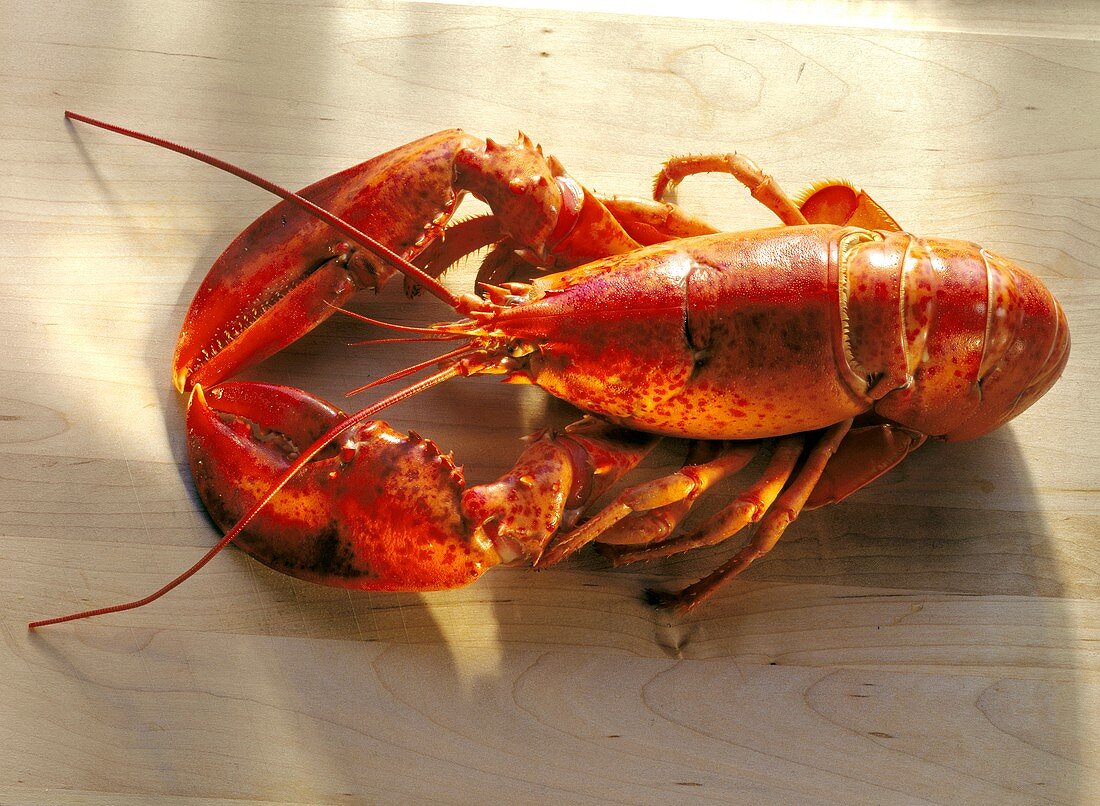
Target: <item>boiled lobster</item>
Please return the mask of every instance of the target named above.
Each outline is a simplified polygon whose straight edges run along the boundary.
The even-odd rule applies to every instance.
[[[1062,307],[1032,273],[972,243],[910,235],[864,192],[843,181],[819,182],[794,199],[750,161],[736,154],[671,159],[657,176],[653,200],[602,196],[582,186],[525,135],[506,145],[451,129],[416,141],[292,193],[205,154],[68,112],[69,117],[162,145],[227,169],[285,198],[241,233],[214,264],[190,306],[175,353],[174,381],[188,397],[187,425],[192,470],[201,499],[226,537],[201,560],[162,590],[135,602],[37,622],[35,626],[139,606],[179,584],[231,540],[271,568],[313,582],[366,590],[421,591],[464,586],[501,561],[548,566],[593,542],[617,564],[652,559],[724,541],[756,521],[754,536],[720,568],[683,591],[655,598],[688,610],[773,547],[801,510],[841,500],[895,466],[928,438],[963,441],[990,432],[1030,406],[1058,379],[1069,356],[1069,334]],[[453,307],[457,320],[405,331],[455,348],[368,386],[436,367],[427,377],[350,416],[300,389],[225,380],[303,336],[361,289],[378,289],[397,272]],[[492,373],[540,387],[586,413],[564,432],[534,434],[513,468],[494,482],[466,488],[461,468],[429,440],[372,419],[380,410],[449,378]],[[722,233],[662,197],[692,173],[728,172],[781,220],[783,227]],[[693,440],[680,471],[624,489],[586,520],[585,512],[648,453],[662,435]],[[758,478],[690,533],[678,529],[702,493],[744,467],[762,450],[770,453]],[[490,247],[478,274],[480,294],[453,294],[436,279],[457,258]],[[492,213],[452,224],[459,200],[468,192],[487,203]]]

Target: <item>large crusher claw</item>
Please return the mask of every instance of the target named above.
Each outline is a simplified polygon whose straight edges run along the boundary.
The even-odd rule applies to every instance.
[[[269,356],[303,336],[331,315],[337,306],[360,288],[378,289],[394,274],[394,268],[348,242],[346,237],[299,206],[283,200],[246,228],[215,262],[194,297],[183,326],[173,365],[174,384],[182,392],[199,383],[208,387]],[[457,205],[452,168],[457,152],[481,142],[458,130],[447,130],[418,140],[316,182],[300,194],[365,232],[406,259],[416,259],[441,231]]]

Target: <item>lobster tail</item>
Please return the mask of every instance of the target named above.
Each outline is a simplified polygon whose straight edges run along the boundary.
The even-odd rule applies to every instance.
[[[856,245],[841,266],[846,288],[847,356],[857,374],[868,378],[876,415],[923,433],[954,441],[970,439],[992,431],[1027,408],[1057,380],[1068,358],[1069,338],[1065,315],[1057,301],[1034,275],[1011,262],[972,243],[945,239],[919,239],[906,233],[893,233]]]
[[[1024,411],[1040,398],[1060,377],[1069,358],[1070,340],[1068,324],[1062,307],[1047,288],[1034,275],[1000,256],[980,250],[989,268],[990,295],[985,353],[978,383],[981,395],[979,407],[966,422],[944,435],[947,440],[956,441],[969,439],[992,431]]]

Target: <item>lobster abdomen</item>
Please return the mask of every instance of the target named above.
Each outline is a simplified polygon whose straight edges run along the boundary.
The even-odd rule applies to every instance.
[[[905,232],[860,236],[849,250],[841,249],[840,261],[847,294],[842,296],[846,321],[846,351],[853,371],[866,378],[877,415],[917,431],[951,440],[969,439],[990,432],[1027,408],[1057,380],[1069,356],[1069,336],[1064,313],[1055,298],[1032,273],[970,242],[934,238],[920,239]]]

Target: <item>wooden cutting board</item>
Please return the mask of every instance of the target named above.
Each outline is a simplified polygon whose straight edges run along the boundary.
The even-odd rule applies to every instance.
[[[1100,801],[1099,413],[1100,181],[1100,16],[1094,3],[896,4],[788,3],[715,21],[393,3],[170,2],[154,7],[7,0],[0,40],[0,320],[6,336],[0,358],[0,595],[4,627],[0,670],[0,802],[37,804],[466,802],[675,803],[1087,803]],[[232,550],[168,597],[145,609],[28,634],[27,620],[144,595],[192,562],[217,538],[195,497],[185,459],[181,403],[170,386],[169,363],[183,313],[211,261],[271,201],[259,191],[184,158],[61,120],[66,107],[150,131],[217,153],[294,187],[434,130],[455,126],[505,139],[522,127],[595,189],[642,196],[667,155],[741,150],[794,192],[813,179],[843,176],[862,184],[911,231],[974,240],[1033,269],[1064,302],[1075,346],[1065,377],[1037,406],[997,433],[969,444],[927,446],[889,476],[840,505],[804,516],[777,549],[701,611],[681,620],[645,606],[642,589],[683,585],[722,561],[731,546],[619,571],[589,552],[547,573],[498,568],[470,589],[429,595],[350,594],[287,580]],[[536,390],[484,380],[456,381],[390,411],[392,423],[436,437],[480,481],[509,466],[523,434],[574,415]],[[334,321],[251,374],[304,386],[331,397],[426,353],[345,343],[380,335],[346,318]],[[685,183],[679,201],[724,228],[769,226],[769,215],[728,179],[710,176]],[[396,286],[357,307],[392,321],[424,324],[447,316],[428,300],[407,301]],[[637,477],[667,472],[681,456],[668,446]],[[453,287],[468,290],[473,263],[450,274]]]

